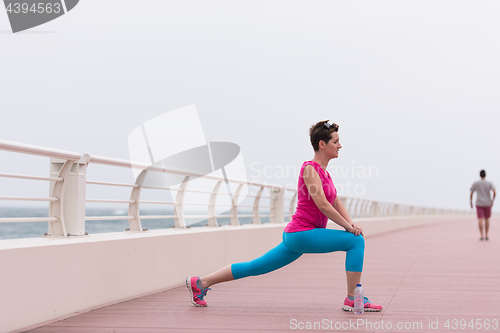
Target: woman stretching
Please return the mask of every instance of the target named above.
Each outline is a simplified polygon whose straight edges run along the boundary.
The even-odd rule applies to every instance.
[[[186,285],[190,292],[192,302],[195,306],[202,307],[208,306],[204,298],[211,285],[219,283],[268,273],[287,265],[299,258],[303,253],[326,253],[338,251],[346,251],[345,265],[347,281],[347,294],[342,309],[346,311],[352,311],[354,307],[354,292],[356,285],[360,282],[363,265],[365,245],[362,228],[352,221],[347,211],[339,199],[331,178],[326,169],[330,160],[338,157],[338,152],[341,147],[338,134],[338,124],[330,124],[326,121],[321,121],[310,128],[310,138],[315,154],[313,160],[304,162],[300,171],[298,183],[298,201],[296,211],[283,233],[282,242],[262,256],[248,262],[234,263],[204,277],[187,277]],[[365,311],[381,311],[383,306],[371,303],[365,296]],[[343,227],[346,231],[326,229],[328,218]]]

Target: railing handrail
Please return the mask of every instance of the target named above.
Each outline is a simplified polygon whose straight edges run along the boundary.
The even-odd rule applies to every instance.
[[[79,153],[56,149],[33,145],[4,140],[0,140],[0,150],[36,155],[48,157],[58,158],[70,160],[78,160],[82,157]]]
[[[270,188],[276,187],[275,185],[256,182],[250,182],[246,180],[226,178],[222,177],[201,174],[173,168],[168,168],[132,161],[89,154],[85,154],[83,158],[87,163],[94,163],[112,166],[140,169],[143,170],[147,169],[151,171],[176,174],[184,176],[199,177],[203,177],[207,179],[216,180],[227,181],[236,183],[245,184],[256,186],[262,186]],[[287,188],[286,190],[292,190]]]

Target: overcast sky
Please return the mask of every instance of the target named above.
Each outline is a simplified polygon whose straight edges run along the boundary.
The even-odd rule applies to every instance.
[[[395,202],[442,208],[469,209],[469,188],[481,169],[486,169],[488,180],[500,185],[500,155],[498,149],[500,70],[500,1],[254,1],[82,0],[71,12],[53,21],[22,33],[12,34],[6,12],[0,10],[0,139],[128,160],[127,138],[132,130],[149,119],[184,106],[196,104],[207,141],[228,141],[240,145],[249,179],[296,186],[298,171],[303,161],[312,159],[313,153],[308,136],[308,127],[318,121],[328,119],[340,125],[340,141],[343,146],[339,158],[330,162],[329,169],[341,194]],[[32,162],[39,174],[48,175],[48,162]],[[27,169],[28,165],[11,167],[2,162],[1,173]],[[7,191],[3,185],[2,195],[29,195]],[[19,156],[2,154],[4,160]]]

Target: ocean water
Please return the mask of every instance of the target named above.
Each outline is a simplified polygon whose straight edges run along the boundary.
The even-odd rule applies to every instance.
[[[5,239],[34,238],[41,237],[48,229],[48,222],[8,222],[4,223],[0,223],[0,240]],[[123,231],[130,226],[128,220],[101,221],[85,221],[85,230],[90,234],[117,232]],[[33,217],[48,217],[48,208],[0,207],[0,218]],[[167,219],[141,220],[142,227],[150,230],[172,228],[175,224],[173,218]],[[86,217],[95,216],[127,216],[129,212],[125,209],[108,209],[86,208]],[[161,210],[141,210],[141,216],[148,215],[173,215],[173,211]],[[192,227],[201,227],[207,225],[207,220],[191,224],[188,218],[185,223]],[[226,225],[230,224],[230,218],[217,218],[219,225]],[[247,224],[252,223],[252,217],[243,217],[239,219],[241,224]],[[269,217],[261,217],[261,221],[265,223],[269,222]],[[239,211],[240,214],[249,214],[252,212],[245,212]],[[268,212],[262,212],[262,214],[268,214]],[[229,214],[228,211],[222,214]]]

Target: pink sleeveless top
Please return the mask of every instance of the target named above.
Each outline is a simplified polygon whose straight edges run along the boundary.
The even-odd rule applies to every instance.
[[[305,161],[300,170],[298,185],[298,200],[295,214],[292,216],[292,220],[288,223],[284,231],[288,233],[310,230],[316,228],[325,228],[328,220],[327,216],[322,213],[316,205],[309,193],[304,181],[303,176],[304,169],[307,165],[311,165],[320,176],[324,193],[327,200],[332,204],[337,196],[337,192],[332,180],[327,171],[323,170],[317,162],[313,161]]]

